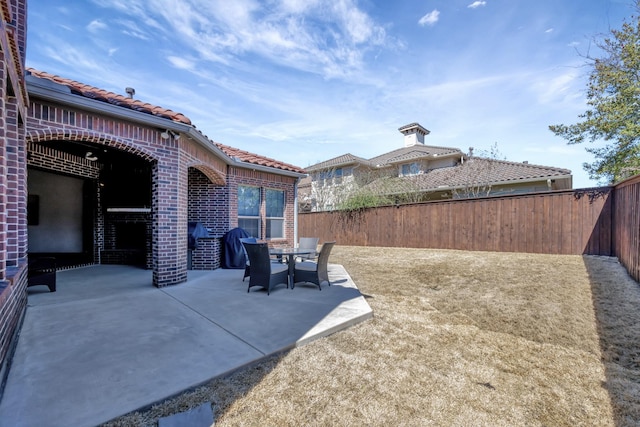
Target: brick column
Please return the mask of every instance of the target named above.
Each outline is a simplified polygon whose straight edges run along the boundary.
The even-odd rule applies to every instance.
[[[179,161],[176,149],[176,156],[167,156],[156,162],[153,172],[153,219],[154,225],[152,242],[153,254],[153,284],[158,287],[176,284],[186,281],[187,277],[187,170]]]
[[[2,283],[6,278],[7,234],[6,235],[7,224],[6,219],[7,197],[7,173],[6,168],[7,154],[6,109],[6,83],[7,77],[6,72],[5,53],[0,49],[0,145],[0,292],[3,286]]]
[[[5,156],[6,178],[5,221],[7,227],[6,232],[6,249],[7,255],[6,260],[7,266],[16,267],[20,260],[26,260],[27,240],[26,201],[27,197],[26,154],[24,126],[18,124],[18,109],[16,98],[10,98],[5,104],[5,137],[6,149]]]

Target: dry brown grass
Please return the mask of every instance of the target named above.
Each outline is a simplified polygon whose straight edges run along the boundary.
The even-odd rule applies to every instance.
[[[208,401],[213,402],[217,426],[389,426],[462,425],[485,426],[640,426],[640,287],[613,258],[386,248],[336,247],[329,261],[344,265],[374,311],[374,319],[218,380],[147,411],[118,419],[109,425],[154,425],[159,417],[185,410]]]

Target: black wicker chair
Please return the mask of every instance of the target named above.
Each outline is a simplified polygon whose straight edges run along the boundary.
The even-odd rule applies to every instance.
[[[242,249],[243,249],[246,260],[245,261],[245,269],[243,279],[243,283],[245,278],[250,276],[250,263],[248,255],[246,249],[244,245],[245,242],[250,243],[256,243],[257,239],[253,237],[250,237],[246,238],[240,238],[239,240],[242,245]]]
[[[288,287],[288,265],[275,262],[271,262],[268,245],[265,243],[252,243],[244,242],[243,244],[249,258],[250,266],[250,279],[247,291],[248,293],[251,287],[260,286],[267,289],[268,296],[271,290],[278,284],[284,284]]]
[[[294,273],[294,284],[303,282],[308,283],[312,283],[318,286],[319,290],[321,290],[321,284],[327,282],[330,287],[331,284],[328,277],[327,267],[328,259],[331,251],[336,242],[324,242],[319,253],[317,262],[309,261],[300,262],[295,264]]]

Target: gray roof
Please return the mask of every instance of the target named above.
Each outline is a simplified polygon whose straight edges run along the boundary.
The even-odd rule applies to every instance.
[[[399,181],[411,180],[415,190],[424,191],[431,191],[464,187],[470,185],[489,184],[513,184],[521,182],[558,178],[565,178],[571,176],[571,171],[566,169],[522,163],[475,157],[457,166],[440,168],[427,171],[422,174],[406,177],[392,178]]]
[[[442,157],[451,155],[462,156],[463,153],[457,148],[434,146],[424,145],[412,145],[414,146],[400,148],[373,158],[368,161],[373,165],[388,166],[397,163],[424,158]]]
[[[348,153],[343,155],[333,158],[305,168],[306,172],[311,172],[319,170],[331,169],[332,168],[345,166],[353,164],[360,164],[364,165],[369,166],[371,165],[369,161],[363,158]]]
[[[434,146],[420,145],[405,147],[380,155],[369,160],[348,153],[316,164],[305,168],[306,172],[311,172],[345,166],[353,164],[374,167],[378,165],[383,166],[389,166],[393,164],[424,158],[442,157],[450,155],[462,156],[462,152],[456,148]]]

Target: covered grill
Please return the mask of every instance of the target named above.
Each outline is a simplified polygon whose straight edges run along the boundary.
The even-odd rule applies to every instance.
[[[242,246],[242,244],[239,239],[242,238],[251,237],[243,228],[234,228],[223,235],[222,258],[221,268],[236,269],[245,269],[246,260]]]

